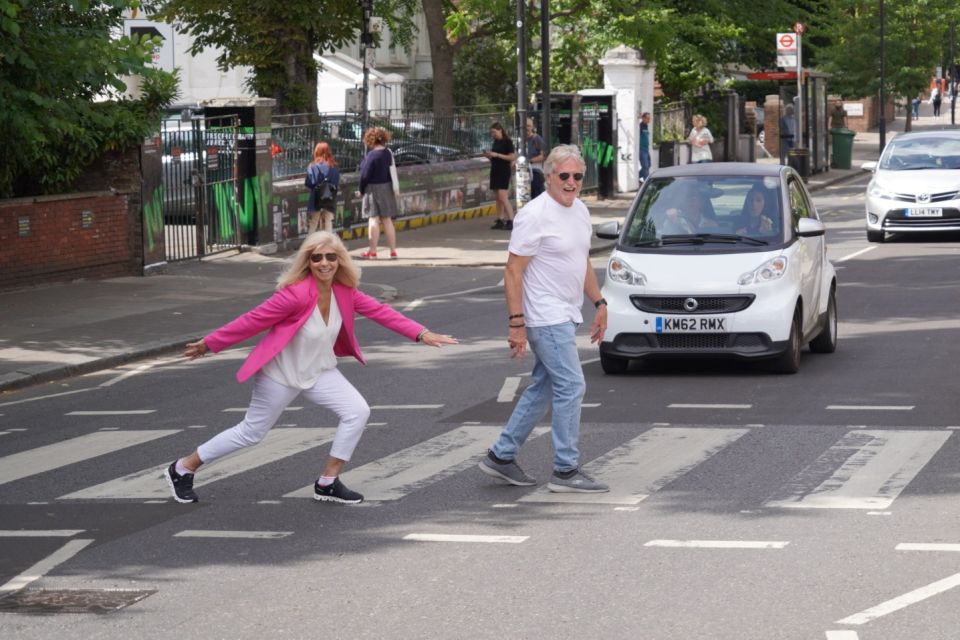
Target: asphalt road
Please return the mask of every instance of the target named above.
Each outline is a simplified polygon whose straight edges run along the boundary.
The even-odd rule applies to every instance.
[[[358,326],[369,366],[343,361],[341,368],[373,405],[372,421],[343,479],[372,499],[358,507],[336,507],[301,497],[320,469],[335,422],[331,414],[296,400],[264,443],[198,474],[199,505],[178,505],[168,500],[159,469],[236,420],[249,400],[249,387],[232,380],[245,348],[189,363],[171,357],[11,393],[0,404],[0,593],[0,613],[0,636],[7,638],[209,637],[214,638],[545,638],[894,640],[956,638],[956,612],[960,607],[959,503],[960,473],[956,384],[959,237],[867,245],[862,222],[864,180],[824,190],[814,199],[828,226],[829,252],[839,271],[840,344],[834,355],[804,353],[798,375],[772,375],[759,365],[696,361],[634,368],[625,376],[605,376],[585,335],[580,343],[587,383],[580,448],[586,467],[611,478],[611,494],[558,499],[541,489],[498,486],[475,468],[527,381],[533,360],[509,360],[500,270],[370,267],[363,276],[398,288],[394,305],[432,328],[461,338],[460,346],[437,350],[409,343],[364,320]],[[544,481],[551,469],[551,438],[546,431],[530,440],[520,458],[528,472]],[[109,614],[25,615],[27,596],[53,610],[68,600],[86,610],[137,600]]]

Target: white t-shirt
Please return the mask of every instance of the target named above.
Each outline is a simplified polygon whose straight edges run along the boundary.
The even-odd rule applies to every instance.
[[[322,372],[337,367],[337,361],[333,347],[342,325],[342,319],[335,297],[331,295],[328,321],[324,323],[319,308],[315,307],[311,315],[280,353],[279,353],[263,367],[264,374],[275,382],[294,388],[307,389],[314,387]]]
[[[547,192],[527,204],[516,214],[508,250],[517,256],[532,257],[523,274],[523,308],[525,324],[530,327],[552,326],[570,321],[581,324],[585,277],[590,247],[592,228],[588,208],[577,198],[570,207],[565,207],[555,201]]]
[[[694,162],[705,160],[712,160],[712,153],[710,147],[706,145],[700,147],[691,145],[691,157],[689,161]],[[701,130],[693,129],[687,139],[692,142],[695,138],[702,142],[713,143],[714,139],[708,128],[704,127]]]

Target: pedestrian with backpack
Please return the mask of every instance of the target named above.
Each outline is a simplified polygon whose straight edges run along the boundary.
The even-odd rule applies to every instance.
[[[312,233],[318,230],[333,231],[333,221],[336,211],[336,202],[340,180],[340,173],[328,143],[321,141],[314,147],[313,160],[307,170],[305,185],[310,191],[308,207],[308,233]]]

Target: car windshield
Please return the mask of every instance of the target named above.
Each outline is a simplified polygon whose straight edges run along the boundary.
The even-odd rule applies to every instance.
[[[896,171],[906,171],[930,169],[947,170],[960,169],[960,140],[956,139],[930,136],[914,138],[896,138],[887,146],[882,155],[879,168],[883,170]]]
[[[679,245],[702,245],[738,247],[767,245],[778,241],[782,234],[780,179],[773,177],[749,176],[697,176],[690,177],[652,178],[644,188],[642,195],[627,220],[623,245],[627,247],[663,247]]]

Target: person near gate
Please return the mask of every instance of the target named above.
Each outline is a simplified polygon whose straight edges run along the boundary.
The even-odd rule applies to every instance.
[[[509,189],[512,170],[512,164],[516,156],[514,146],[512,141],[503,127],[498,121],[491,125],[490,132],[493,140],[491,150],[484,152],[484,156],[490,160],[490,172],[489,187],[495,196],[497,219],[492,228],[509,230],[513,228],[514,211],[509,199]]]
[[[650,144],[650,131],[651,113],[645,112],[640,116],[639,137],[640,169],[639,174],[639,180],[641,184],[646,180],[649,175],[651,165]]]
[[[371,413],[366,401],[337,368],[337,356],[351,356],[365,363],[355,332],[355,313],[361,315],[409,339],[434,347],[458,343],[452,336],[435,333],[358,290],[360,274],[339,236],[325,230],[307,235],[287,270],[278,278],[277,290],[268,300],[205,337],[186,345],[184,356],[191,359],[222,350],[267,331],[240,367],[236,377],[240,382],[254,378],[251,402],[242,421],[200,445],[194,452],[171,463],[163,475],[177,503],[198,502],[193,480],[200,466],[262,441],[287,406],[299,395],[337,414],[339,421],[328,458],[314,485],[314,499],[344,504],[362,503],[363,495],[346,487],[338,475],[352,455]]]
[[[712,134],[707,127],[707,120],[703,115],[695,114],[692,118],[692,123],[693,127],[688,137],[688,141],[691,145],[691,163],[701,163],[712,162],[712,152],[710,146],[714,141]]]
[[[545,156],[545,143],[543,138],[535,132],[533,119],[527,118],[526,123],[525,152],[532,174],[530,199],[534,199],[544,191],[544,184],[543,163]]]
[[[830,114],[830,129],[846,129],[846,120],[847,116],[842,101],[836,99]]]
[[[340,173],[328,143],[321,141],[315,147],[312,162],[308,167],[304,185],[310,190],[308,204],[308,233],[312,233],[319,228],[325,231],[333,231],[333,221],[336,211],[336,201],[340,180]]]
[[[590,331],[591,342],[601,341],[607,325],[606,302],[603,298],[589,256],[592,228],[588,209],[579,198],[586,166],[578,148],[572,145],[557,145],[545,160],[546,194],[525,205],[517,215],[510,241],[504,278],[507,306],[508,340],[512,357],[524,357],[528,344],[535,357],[531,385],[525,389],[499,437],[479,463],[482,472],[509,484],[519,486],[532,486],[537,482],[522,470],[516,460],[519,450],[545,413],[550,409],[554,452],[553,473],[547,486],[553,492],[605,492],[610,488],[580,470],[578,445],[582,399],[586,388],[575,336],[576,330],[583,320],[581,309],[585,293],[597,310]]]

